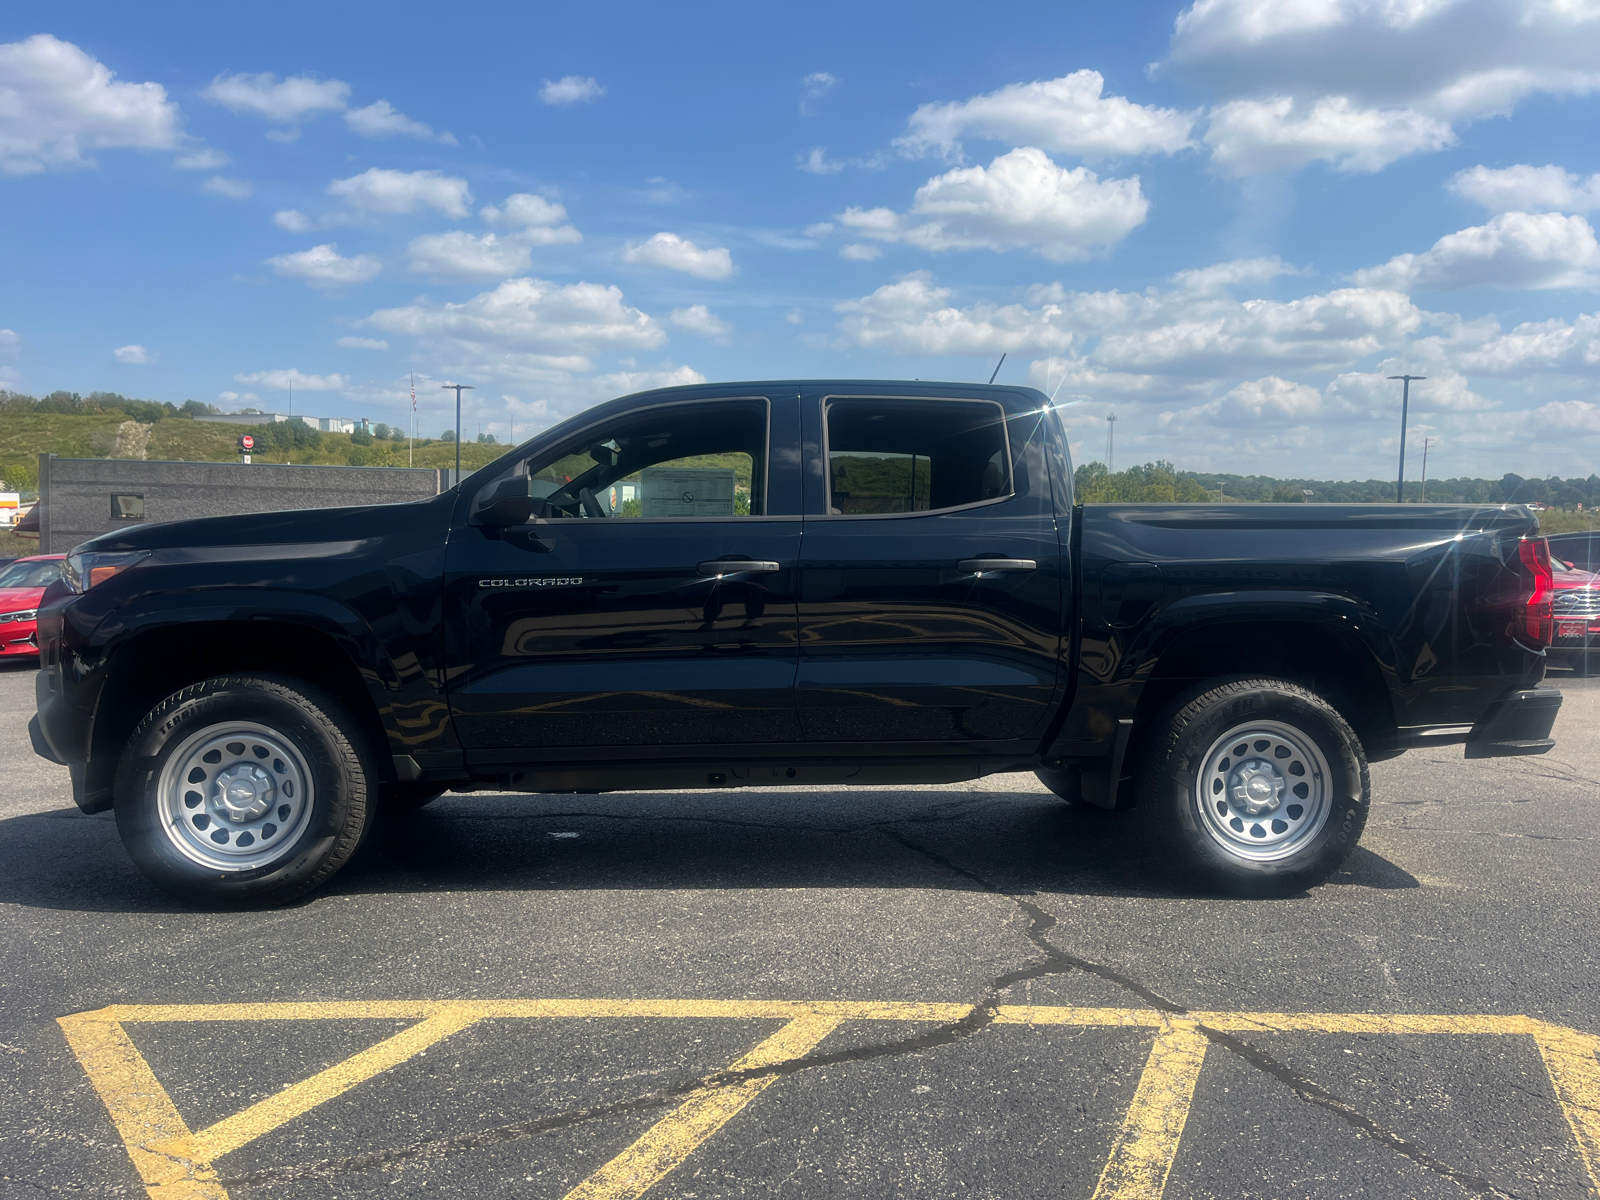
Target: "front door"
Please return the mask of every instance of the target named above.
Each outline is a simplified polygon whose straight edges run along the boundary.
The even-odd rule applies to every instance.
[[[986,396],[804,396],[808,496],[799,606],[801,647],[797,694],[802,729],[808,741],[831,743],[937,742],[974,749],[981,743],[1013,743],[1042,734],[1055,694],[1062,622],[1062,563],[1049,480],[1043,463],[1041,414],[1018,392],[1011,408]]]
[[[797,654],[794,586],[801,533],[795,451],[798,421],[792,396],[677,402],[623,412],[531,454],[483,487],[509,474],[529,474],[543,509],[530,524],[501,532],[457,520],[447,553],[446,631],[450,704],[461,737],[474,763],[555,761],[604,750],[622,759],[655,750],[799,741],[793,691]],[[775,478],[769,465],[775,460],[792,464]]]

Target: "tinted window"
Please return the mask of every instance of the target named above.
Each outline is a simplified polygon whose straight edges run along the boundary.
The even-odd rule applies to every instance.
[[[33,562],[24,562],[13,563],[0,572],[0,588],[18,588],[47,587],[61,578],[62,566],[59,561]]]
[[[951,508],[1000,498],[1011,493],[1010,465],[1002,407],[988,401],[869,399],[830,400],[826,412],[831,513],[846,515],[909,513]]]
[[[664,406],[619,417],[614,424],[592,427],[579,440],[527,461],[524,467],[533,477],[533,494],[543,498],[545,518],[733,517],[764,514],[768,407],[764,401],[740,401]]]

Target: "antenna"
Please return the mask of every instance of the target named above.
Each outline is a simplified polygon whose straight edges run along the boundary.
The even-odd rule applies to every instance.
[[[1438,440],[1437,438],[1424,438],[1424,454],[1421,481],[1421,495],[1418,503],[1425,502],[1428,452],[1432,442]]]
[[[1004,362],[1007,354],[1003,352],[988,382],[992,385],[994,383],[1000,369]]]
[[[1114,472],[1113,460],[1114,446],[1114,425],[1118,418],[1114,412],[1108,414],[1106,418],[1107,424],[1106,463],[1108,476]]]

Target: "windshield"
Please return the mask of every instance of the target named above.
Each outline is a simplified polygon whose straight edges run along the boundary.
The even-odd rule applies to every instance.
[[[12,564],[0,571],[0,588],[13,588],[46,587],[60,579],[62,574],[62,564],[58,561],[21,561]]]

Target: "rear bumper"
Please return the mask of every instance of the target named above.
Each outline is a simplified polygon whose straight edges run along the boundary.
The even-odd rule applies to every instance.
[[[1469,759],[1540,754],[1547,752],[1555,745],[1550,733],[1562,702],[1562,693],[1554,687],[1541,687],[1513,692],[1494,703],[1482,719],[1474,726],[1465,743],[1465,757]]]

